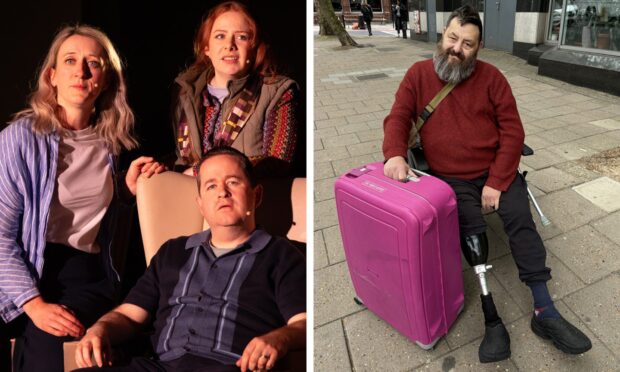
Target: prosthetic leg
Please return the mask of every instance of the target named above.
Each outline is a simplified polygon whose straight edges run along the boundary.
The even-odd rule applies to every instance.
[[[481,288],[481,298],[482,308],[485,319],[485,334],[479,349],[479,358],[481,363],[495,362],[509,358],[511,354],[510,349],[510,339],[506,329],[498,315],[491,293],[488,291],[485,274],[492,266],[486,264],[488,257],[488,242],[486,233],[472,235],[461,237],[461,249],[469,265],[473,267],[474,271],[478,278]]]

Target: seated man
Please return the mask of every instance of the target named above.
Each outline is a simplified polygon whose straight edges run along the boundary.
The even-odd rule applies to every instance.
[[[165,243],[154,257],[145,273],[120,306],[103,316],[87,331],[76,349],[76,361],[79,367],[111,366],[110,346],[129,339],[147,324],[152,324],[155,331],[151,339],[157,358],[134,358],[128,366],[109,367],[105,370],[128,371],[160,370],[167,371],[238,371],[270,369],[288,350],[305,347],[306,312],[305,293],[305,260],[301,253],[285,239],[274,237],[256,227],[254,213],[261,199],[262,187],[256,184],[251,163],[241,152],[230,148],[214,148],[206,154],[200,164],[197,179],[199,189],[198,206],[211,229],[190,236],[173,239]]]
[[[457,198],[462,250],[466,259],[480,277],[482,306],[485,318],[485,334],[479,349],[480,362],[495,362],[510,357],[510,337],[498,315],[484,278],[488,249],[486,226],[482,211],[496,210],[503,222],[513,256],[519,271],[519,278],[530,287],[534,300],[534,308],[531,324],[532,331],[539,336],[552,340],[554,345],[564,352],[575,354],[591,349],[591,342],[584,334],[564,319],[555,308],[545,283],[551,278],[550,269],[545,266],[546,252],[531,215],[525,183],[517,171],[524,139],[524,131],[509,84],[499,70],[490,64],[477,60],[477,54],[482,45],[482,24],[478,13],[471,6],[467,5],[454,11],[450,16],[433,58],[416,63],[409,69],[400,85],[390,114],[385,118],[383,150],[386,161],[384,171],[386,176],[403,181],[411,172],[405,159],[412,122],[423,113],[425,107],[448,82],[455,85],[448,95],[439,103],[420,131],[420,137],[426,159],[432,172],[450,185],[455,191]]]

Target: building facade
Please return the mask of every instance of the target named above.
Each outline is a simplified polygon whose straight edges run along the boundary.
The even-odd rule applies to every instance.
[[[449,14],[468,1],[480,12],[484,26],[483,40],[486,48],[506,51],[527,60],[529,64],[537,65],[539,74],[614,94],[620,95],[620,0],[410,0],[400,2],[409,12],[409,34],[411,38],[433,42],[439,40]],[[332,0],[337,14],[343,15],[346,22],[357,21],[362,0]],[[395,0],[368,0],[375,13],[374,22],[392,23],[392,11]]]
[[[362,0],[332,0],[332,5],[337,16],[342,19],[343,16],[345,21],[347,23],[359,22],[358,20],[361,15],[361,8]],[[371,7],[373,11],[373,22],[378,22],[382,23],[391,22],[391,4],[390,0],[367,0],[367,2]]]

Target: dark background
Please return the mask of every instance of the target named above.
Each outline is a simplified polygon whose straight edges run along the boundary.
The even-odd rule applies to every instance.
[[[136,133],[142,147],[121,157],[121,166],[126,167],[133,158],[145,154],[161,157],[174,151],[174,140],[170,117],[174,77],[193,61],[193,39],[203,17],[213,5],[222,1],[208,0],[184,0],[172,1],[70,0],[39,2],[20,0],[3,2],[0,6],[0,42],[2,53],[0,65],[0,81],[2,85],[0,96],[0,127],[4,127],[14,113],[26,107],[28,95],[35,86],[37,73],[55,34],[64,25],[82,23],[98,27],[110,37],[124,61],[129,102],[136,116]],[[305,1],[294,0],[244,0],[257,19],[262,36],[269,44],[284,73],[298,82],[302,90],[299,138],[294,165],[294,175],[305,176],[306,128],[306,52]]]

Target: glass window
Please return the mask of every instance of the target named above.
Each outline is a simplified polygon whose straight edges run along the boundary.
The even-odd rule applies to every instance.
[[[559,40],[560,28],[561,21],[562,17],[562,6],[563,0],[553,0],[551,4],[551,18],[549,30],[547,37],[548,40],[556,41]]]
[[[373,12],[380,12],[382,11],[381,0],[367,0],[367,3],[370,5]],[[356,12],[354,11],[360,12],[361,10],[361,5],[363,2],[363,0],[350,0],[350,7],[352,12]]]
[[[613,0],[602,2],[593,2],[585,0],[567,0],[563,9],[562,18],[564,33],[562,40],[562,45],[620,51],[620,0]],[[553,38],[553,14],[550,34]]]
[[[409,26],[412,34],[421,35],[424,40],[426,40],[428,36],[428,31],[426,7],[426,0],[409,0],[408,6],[410,14],[409,21]]]
[[[374,13],[375,12],[382,12],[382,5],[381,0],[367,0],[368,3],[371,7]]]

